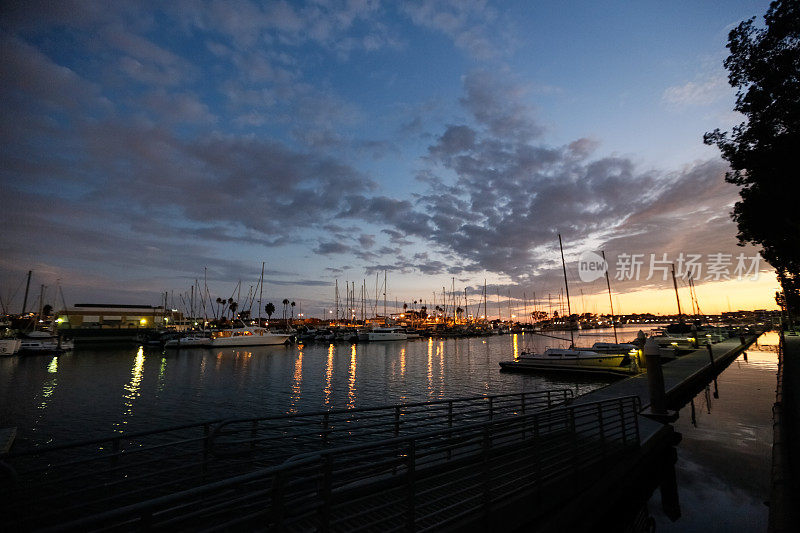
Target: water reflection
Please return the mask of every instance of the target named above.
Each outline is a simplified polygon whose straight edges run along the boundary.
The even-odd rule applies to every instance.
[[[127,418],[131,416],[133,412],[134,401],[141,395],[140,388],[143,375],[145,357],[143,347],[140,346],[135,358],[133,367],[131,372],[132,376],[130,382],[124,386],[124,392],[123,396],[124,404],[124,409],[121,420],[113,425],[119,433],[123,432],[123,428],[127,423]]]
[[[432,398],[433,388],[433,354],[434,342],[433,338],[428,338],[427,357],[427,394],[428,398]]]
[[[512,335],[512,341],[513,349],[512,347],[513,356],[514,360],[519,359],[518,335],[516,333]]]
[[[161,363],[159,369],[158,382],[158,386],[157,390],[159,394],[164,391],[166,372],[167,362],[167,358],[162,356]]]
[[[652,513],[659,531],[745,531],[767,530],[768,509],[764,502],[769,499],[772,432],[772,410],[778,356],[770,349],[760,349],[770,341],[770,334],[759,337],[759,344],[745,356],[741,355],[717,377],[716,384],[712,381],[681,409],[679,418],[673,426],[684,436],[678,448],[677,479],[682,511],[680,519],[673,523],[672,518],[657,509]]]
[[[299,348],[297,357],[295,361],[294,370],[292,378],[292,384],[291,388],[289,413],[297,413],[297,405],[301,398],[302,382],[303,351]]]
[[[48,402],[48,398],[50,398],[55,390],[57,385],[58,360],[58,356],[54,356],[48,366],[47,370],[48,376],[43,383],[41,392],[42,400],[38,407],[41,410],[46,409]]]
[[[328,347],[325,373],[326,371],[326,378],[325,387],[323,391],[324,397],[324,405],[331,406],[332,379],[333,371],[333,363],[335,348],[335,346],[332,342]]]
[[[356,346],[354,343],[351,347],[351,351],[350,364],[348,374],[348,398],[347,407],[351,408],[355,407],[356,401],[356,392],[355,388],[356,372]]]
[[[498,361],[513,358],[513,341],[504,336],[478,338],[409,340],[405,342],[363,344],[355,346],[325,343],[311,344],[300,347],[256,347],[243,351],[198,348],[166,353],[103,347],[79,347],[70,355],[57,358],[0,358],[0,418],[17,426],[22,436],[18,444],[31,447],[53,439],[58,442],[107,436],[109,428],[138,431],[217,418],[285,414],[290,407],[299,412],[329,408],[358,407],[406,401],[420,401],[442,397],[458,397],[574,386],[580,394],[601,386],[606,382],[566,379],[556,377],[499,373]],[[518,350],[528,337],[517,337]]]

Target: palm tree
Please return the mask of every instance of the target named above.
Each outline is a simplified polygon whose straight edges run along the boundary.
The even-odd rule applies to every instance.
[[[219,305],[217,306],[222,305],[224,302],[224,300],[219,297],[216,298],[216,303]],[[216,319],[220,308],[218,307],[217,308],[214,314]]]
[[[231,302],[229,305],[229,309],[231,313],[231,320],[234,320],[236,311],[238,308],[238,303],[236,302]]]
[[[290,303],[288,299],[284,299],[282,303],[283,303],[283,314],[284,320],[287,324],[288,327],[288,312],[287,307]]]
[[[265,311],[268,317],[268,325],[271,318],[271,316],[275,311],[275,307],[273,303],[269,302],[270,303],[267,303],[265,307]]]
[[[293,324],[294,309],[296,305],[296,304],[293,300],[290,304],[291,308],[291,318]]]

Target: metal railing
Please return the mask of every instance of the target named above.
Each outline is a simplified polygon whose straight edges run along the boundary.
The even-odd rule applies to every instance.
[[[157,498],[61,525],[63,529],[98,530],[143,528],[165,530],[185,529],[220,530],[257,528],[262,529],[337,531],[414,531],[463,527],[513,509],[528,519],[535,518],[535,506],[554,484],[568,481],[575,491],[616,460],[639,446],[637,414],[640,408],[638,397],[632,396],[484,421],[467,423],[459,426],[296,455],[281,464],[167,496]]]
[[[14,471],[17,482],[0,504],[6,522],[29,526],[52,524],[188,489],[232,476],[275,465],[293,455],[356,443],[368,443],[433,430],[457,427],[464,424],[529,413],[567,403],[573,399],[572,390],[558,390],[494,395],[353,409],[342,409],[317,412],[231,420],[217,420],[64,445],[46,447],[0,457]]]

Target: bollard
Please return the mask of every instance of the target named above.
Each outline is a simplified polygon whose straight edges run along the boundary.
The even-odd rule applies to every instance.
[[[653,414],[662,415],[666,414],[666,400],[664,380],[660,359],[659,349],[657,341],[651,337],[645,343],[643,351],[645,356],[650,397],[650,409]]]

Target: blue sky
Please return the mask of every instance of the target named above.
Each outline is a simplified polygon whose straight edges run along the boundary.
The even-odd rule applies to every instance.
[[[169,3],[21,2],[9,5],[0,18],[3,57],[1,65],[3,230],[0,240],[0,296],[20,306],[19,286],[27,269],[51,287],[60,279],[69,300],[156,303],[159,291],[184,292],[207,269],[212,291],[227,295],[240,278],[246,288],[255,282],[265,260],[270,298],[303,300],[320,309],[332,298],[334,279],[374,283],[375,271],[390,270],[390,297],[406,300],[425,298],[453,281],[473,294],[484,280],[504,294],[558,291],[557,232],[564,234],[569,259],[586,250],[605,249],[612,258],[621,253],[740,252],[728,215],[737,191],[722,181],[725,167],[713,148],[702,145],[701,134],[716,127],[727,129],[740,119],[731,113],[734,97],[722,67],[727,33],[738,21],[765,13],[768,2],[546,2],[422,1],[398,3],[371,1],[237,2],[178,1]],[[663,289],[662,284],[622,282],[620,293]]]

